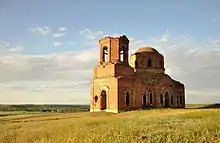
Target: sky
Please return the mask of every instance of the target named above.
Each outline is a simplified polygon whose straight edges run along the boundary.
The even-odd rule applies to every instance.
[[[134,1],[122,0],[118,1],[84,0],[77,1],[69,0],[58,1],[50,0],[24,0],[20,1],[12,0],[0,0],[0,104],[89,104],[91,76],[93,67],[97,64],[99,56],[99,51],[98,40],[106,36],[115,36],[126,35],[130,41],[130,54],[134,52],[139,48],[145,46],[152,46],[165,56],[165,72],[175,79],[185,84],[186,100],[186,104],[194,104],[215,103],[220,102],[220,13],[220,0],[186,0],[182,1],[172,0],[144,0]]]

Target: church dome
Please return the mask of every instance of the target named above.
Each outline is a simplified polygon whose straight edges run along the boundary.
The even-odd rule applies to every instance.
[[[159,52],[155,49],[151,47],[141,47],[143,48],[139,48],[135,53],[155,53],[159,54]]]

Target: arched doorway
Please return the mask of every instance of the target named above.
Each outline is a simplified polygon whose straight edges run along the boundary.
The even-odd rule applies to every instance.
[[[102,90],[101,93],[100,108],[101,110],[105,110],[106,108],[106,101],[107,97],[106,99],[107,94],[106,96],[106,91],[104,90]]]
[[[166,92],[165,95],[165,108],[168,108],[169,106],[169,99],[168,92]]]
[[[144,93],[142,97],[142,101],[143,105],[141,106],[145,107],[147,106],[146,103],[146,94]]]

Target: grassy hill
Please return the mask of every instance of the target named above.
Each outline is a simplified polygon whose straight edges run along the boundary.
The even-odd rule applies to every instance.
[[[0,117],[0,143],[75,143],[101,143],[99,142],[108,143],[130,143],[153,142],[161,143],[166,142],[170,143],[175,142],[213,142],[220,143],[220,110],[218,109],[159,109],[149,110],[133,111],[117,114],[103,112],[99,113],[80,112],[76,113],[42,113],[14,112],[16,113],[11,112],[5,116]],[[2,114],[7,112],[2,112]]]

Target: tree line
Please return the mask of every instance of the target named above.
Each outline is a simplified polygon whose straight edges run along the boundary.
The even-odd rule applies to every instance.
[[[48,105],[39,105],[27,104],[24,104],[20,105],[0,105],[0,111],[9,111],[7,112],[14,111],[19,111],[36,112],[76,112],[89,111],[89,105],[50,105],[52,104]]]

